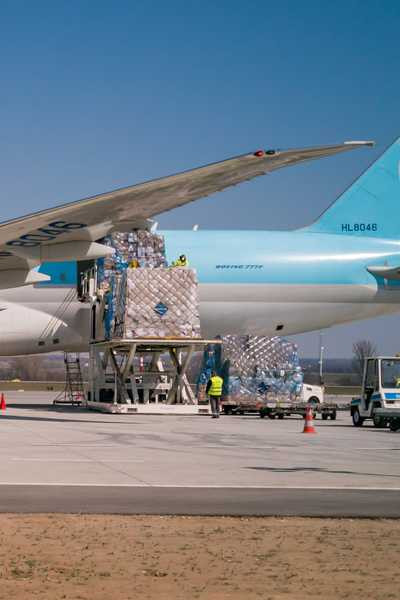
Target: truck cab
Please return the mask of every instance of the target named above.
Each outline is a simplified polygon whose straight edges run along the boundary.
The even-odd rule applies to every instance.
[[[366,419],[372,419],[375,427],[385,427],[394,414],[400,413],[400,357],[395,357],[369,357],[365,358],[361,393],[359,398],[353,398],[351,405],[351,413],[353,425],[358,427],[362,425]]]
[[[324,390],[323,386],[307,384],[303,383],[302,387],[300,401],[316,406],[320,405],[324,403]]]

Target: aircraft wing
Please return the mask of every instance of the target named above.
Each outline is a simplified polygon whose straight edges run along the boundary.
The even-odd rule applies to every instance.
[[[354,141],[336,145],[285,150],[260,150],[165,177],[138,184],[34,213],[0,224],[0,270],[12,268],[8,263],[11,256],[39,263],[49,258],[49,254],[40,250],[49,246],[65,244],[65,249],[72,241],[87,240],[97,240],[111,231],[130,226],[141,228],[146,220],[159,214],[238,184],[281,168],[316,159],[333,155],[365,146],[371,146],[374,142]],[[57,254],[62,261],[62,247]]]

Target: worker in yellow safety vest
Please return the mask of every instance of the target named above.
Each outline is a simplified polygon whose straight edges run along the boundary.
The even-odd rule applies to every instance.
[[[209,396],[211,406],[212,418],[219,418],[220,410],[220,401],[222,393],[223,384],[223,380],[214,370],[207,384],[206,392]]]
[[[173,262],[172,265],[174,267],[187,267],[189,263],[187,258],[186,255],[182,254],[183,255],[180,255],[178,259]]]

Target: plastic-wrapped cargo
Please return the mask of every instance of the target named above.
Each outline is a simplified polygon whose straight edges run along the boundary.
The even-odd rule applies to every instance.
[[[278,377],[283,377],[285,371],[293,371],[299,364],[299,360],[297,350],[297,345],[277,336],[273,337],[268,337],[249,335],[228,335],[223,337],[224,355],[230,359],[232,367],[236,369],[240,374],[242,378],[253,378],[263,374]]]
[[[222,338],[223,346],[223,357],[219,356],[215,349],[208,347],[204,353],[202,365],[197,384],[204,384],[209,379],[212,370],[216,370],[224,379],[224,387],[223,396],[225,400],[232,400],[238,403],[250,404],[250,399],[255,402],[267,399],[281,402],[296,398],[302,392],[303,375],[299,362],[297,345],[279,337],[268,337],[244,335],[227,335]]]
[[[113,324],[110,328],[109,337],[129,339],[140,337],[153,337],[160,338],[171,337],[186,338],[201,337],[196,275],[194,270],[175,268],[171,269],[159,268],[152,269],[144,268],[127,269],[121,273],[113,285]]]
[[[239,377],[231,381],[229,395],[238,397],[251,395],[275,400],[280,402],[295,398],[302,392],[303,374],[299,362],[297,345],[282,338],[276,337],[269,338],[258,336],[225,336],[223,339],[225,355],[229,357],[232,366]]]
[[[134,262],[139,267],[152,269],[166,266],[165,249],[164,238],[160,235],[143,230],[126,232],[115,232],[102,239],[100,242],[114,249],[114,255],[97,261],[99,287],[104,291],[111,287],[111,282],[116,273],[121,273],[126,269]]]

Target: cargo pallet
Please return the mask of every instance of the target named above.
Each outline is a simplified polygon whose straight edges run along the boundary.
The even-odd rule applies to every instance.
[[[207,344],[221,343],[221,340],[211,340],[200,338],[146,338],[141,338],[94,341],[89,344],[89,383],[86,404],[88,408],[114,413],[136,413],[140,404],[157,403],[162,402],[166,405],[182,404],[197,405],[197,400],[186,377],[186,372],[193,354],[196,350],[203,350]],[[161,358],[165,353],[169,355],[171,366],[167,371]],[[202,408],[201,412],[208,412],[208,408]]]

